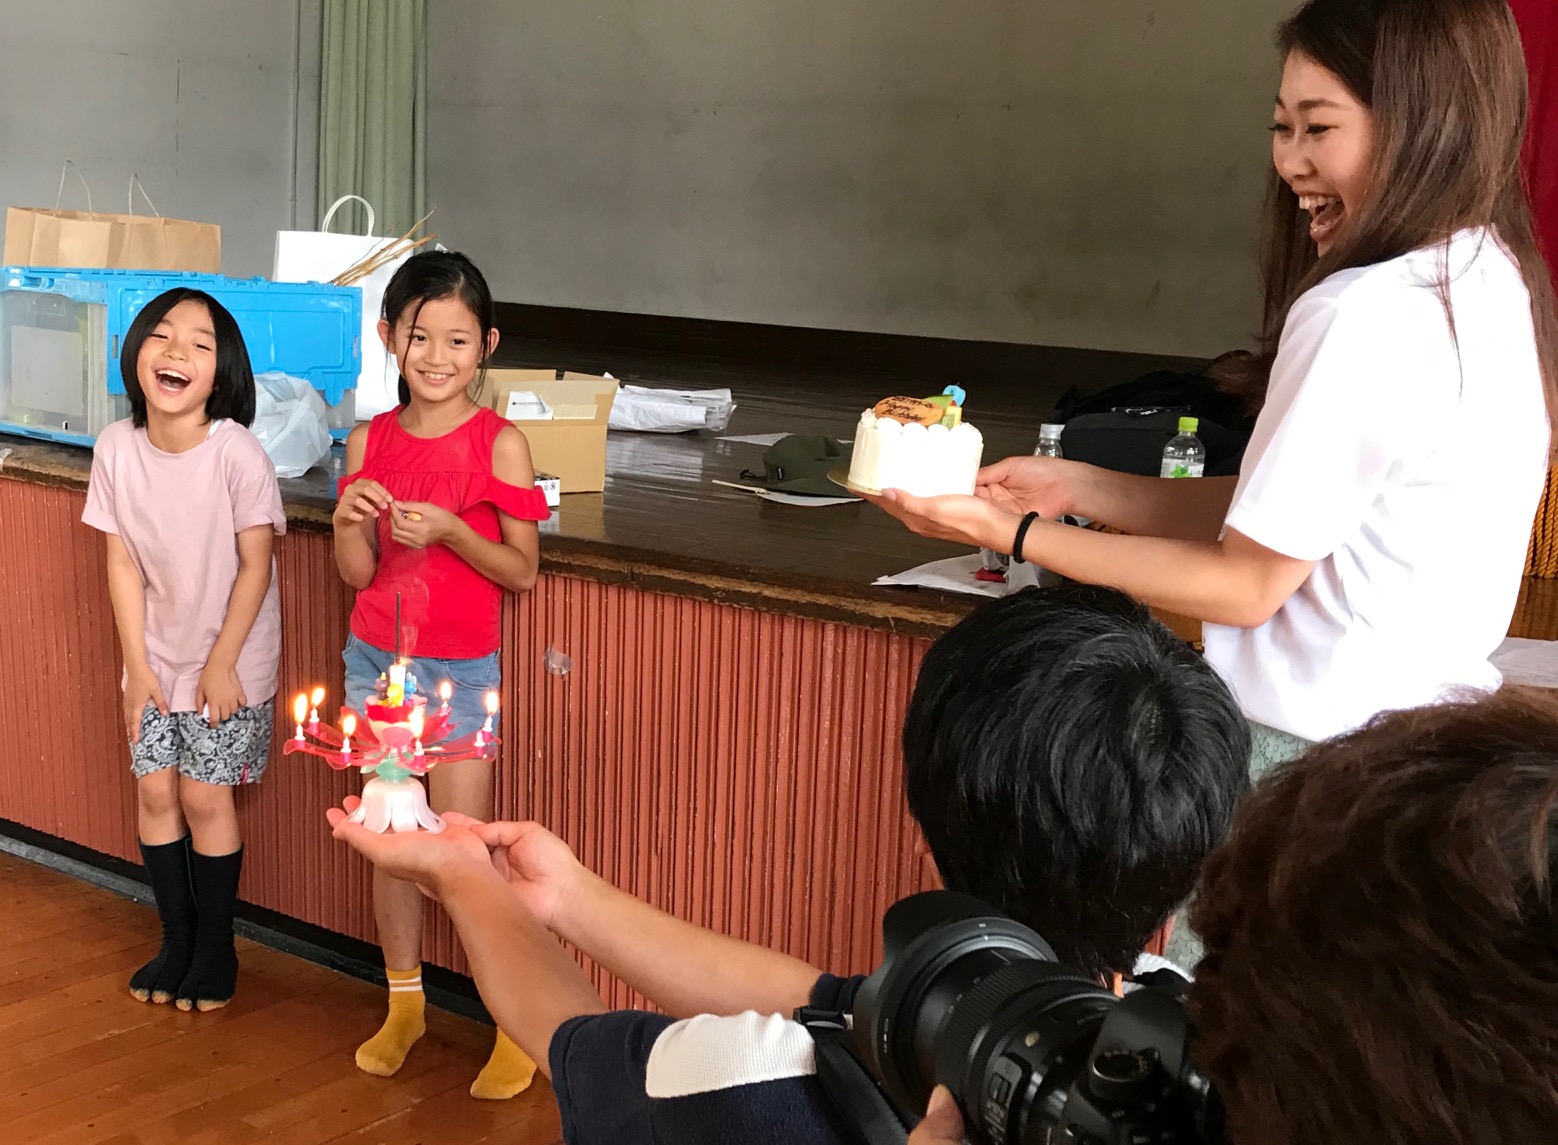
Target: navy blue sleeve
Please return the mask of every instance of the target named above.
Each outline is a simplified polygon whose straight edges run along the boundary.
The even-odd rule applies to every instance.
[[[642,1011],[616,1011],[574,1018],[562,1024],[553,1036],[548,1055],[553,1090],[560,1110],[564,1139],[570,1145],[648,1145],[654,1141],[645,1083],[648,1058],[656,1039],[675,1019]]]
[[[750,1013],[725,1017],[707,1016],[681,1021],[643,1012],[623,1011],[572,1019],[557,1029],[548,1054],[566,1145],[846,1145],[815,1075],[813,1043],[803,1028],[781,1016]]]

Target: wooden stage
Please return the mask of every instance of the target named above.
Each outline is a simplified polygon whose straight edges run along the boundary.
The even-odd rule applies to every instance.
[[[159,934],[154,910],[68,876],[0,852],[0,901],[6,940],[0,947],[0,1139],[7,1145],[319,1145],[326,1142],[359,1142],[365,1145],[557,1144],[562,1140],[558,1112],[544,1078],[507,1103],[477,1101],[467,1091],[491,1049],[492,1028],[428,1007],[428,1031],[396,1078],[383,1079],[357,1071],[352,1052],[378,1026],[385,1002],[382,989],[240,938],[241,975],[236,1000],[223,1010],[202,1014],[136,1002],[127,992],[128,975],[155,952]]]

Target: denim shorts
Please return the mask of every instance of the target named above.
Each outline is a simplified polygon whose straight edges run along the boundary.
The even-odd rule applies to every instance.
[[[486,719],[485,694],[499,687],[501,677],[498,652],[487,656],[464,660],[414,657],[409,660],[409,673],[416,678],[419,690],[433,707],[438,706],[437,687],[446,679],[452,684],[450,738],[458,738],[475,733]],[[393,652],[380,649],[350,634],[342,655],[345,672],[346,705],[361,712],[365,697],[375,693],[377,681],[394,659]]]
[[[184,711],[163,714],[149,702],[143,710],[139,741],[130,745],[132,773],[138,778],[175,766],[183,777],[214,785],[233,786],[260,782],[268,763],[275,706],[274,698],[241,708],[213,728],[201,713]]]

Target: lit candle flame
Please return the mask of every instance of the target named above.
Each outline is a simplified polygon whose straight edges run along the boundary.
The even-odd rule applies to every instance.
[[[356,719],[353,713],[348,712],[342,716],[341,727],[344,736],[349,737],[355,733],[356,729]]]
[[[293,710],[296,723],[302,724],[307,716],[308,708],[308,699],[305,694],[299,693],[294,701]]]
[[[486,710],[489,716],[496,714],[499,704],[499,697],[497,691],[490,691],[486,693],[485,701]]]
[[[317,708],[319,704],[323,702],[327,691],[321,686],[315,686],[312,690],[310,700],[311,706]]]
[[[423,733],[424,727],[424,710],[420,707],[416,707],[411,713],[408,721],[412,732],[415,739],[419,741]]]
[[[452,685],[450,681],[444,680],[438,686],[438,694],[444,706],[448,705],[452,695]]]

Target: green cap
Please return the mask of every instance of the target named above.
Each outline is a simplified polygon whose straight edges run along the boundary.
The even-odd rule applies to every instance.
[[[828,496],[850,496],[826,475],[833,470],[848,466],[851,454],[836,439],[815,435],[787,435],[765,450],[763,472],[759,473],[743,470],[741,476],[756,481],[769,491]]]
[[[1197,417],[1188,416],[1184,416],[1179,419],[1178,426],[1180,434],[1193,434],[1198,430],[1199,421]]]

